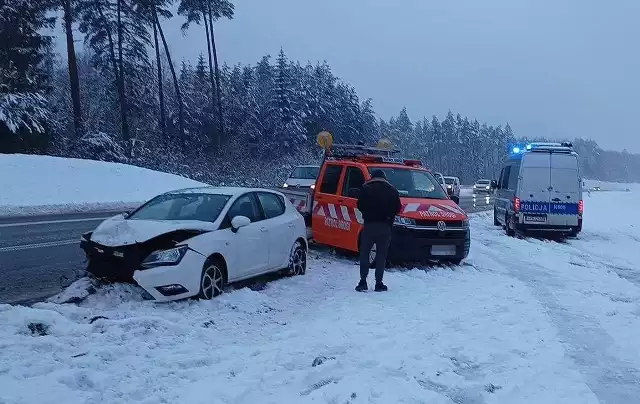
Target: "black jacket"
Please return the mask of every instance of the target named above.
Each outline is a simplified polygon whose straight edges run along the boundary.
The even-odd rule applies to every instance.
[[[365,224],[374,222],[392,225],[395,217],[401,211],[401,202],[397,189],[385,180],[380,178],[374,178],[364,183],[359,196],[357,206],[361,213]]]

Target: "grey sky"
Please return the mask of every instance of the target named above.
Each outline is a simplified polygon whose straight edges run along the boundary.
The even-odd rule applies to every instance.
[[[372,97],[378,114],[386,119],[406,105],[412,120],[435,114],[443,118],[448,109],[495,125],[510,122],[516,135],[536,136],[591,137],[605,148],[640,152],[640,116],[635,115],[639,110],[640,78],[640,58],[638,51],[640,0],[322,0],[236,0],[236,19],[218,23],[217,38],[221,61],[229,63],[254,63],[265,53],[276,55],[282,45],[289,58],[304,61],[327,60],[336,75],[355,86],[362,98]],[[200,52],[206,53],[204,31],[196,27],[185,36],[180,32],[181,16],[167,23],[172,50],[177,57],[195,60]]]

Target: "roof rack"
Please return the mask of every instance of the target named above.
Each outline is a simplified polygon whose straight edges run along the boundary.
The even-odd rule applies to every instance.
[[[390,149],[375,147],[361,145],[341,144],[334,144],[331,149],[329,156],[335,158],[356,158],[368,155],[369,156],[392,157],[392,154],[400,153],[400,149]]]

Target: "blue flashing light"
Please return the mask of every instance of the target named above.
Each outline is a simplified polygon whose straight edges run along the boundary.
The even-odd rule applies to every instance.
[[[516,154],[520,153],[520,148],[516,146],[515,148],[514,146],[512,152]]]
[[[531,150],[532,149],[532,145],[531,144],[527,144],[526,147],[527,150]]]

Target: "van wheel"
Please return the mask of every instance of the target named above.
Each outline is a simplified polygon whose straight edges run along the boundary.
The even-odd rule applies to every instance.
[[[512,229],[511,226],[512,222],[510,216],[507,214],[505,214],[505,228],[507,236],[511,237],[515,236],[515,229]]]
[[[501,226],[501,224],[498,219],[497,214],[496,208],[494,207],[493,217],[494,225],[495,226]]]

